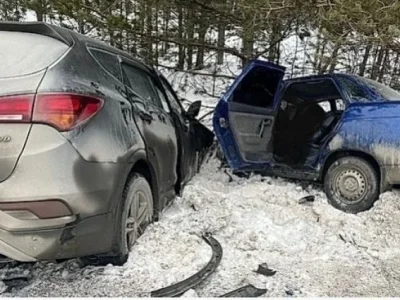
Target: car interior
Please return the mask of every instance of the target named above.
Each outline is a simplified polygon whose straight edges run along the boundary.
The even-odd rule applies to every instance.
[[[303,81],[292,83],[283,94],[280,107],[277,114],[273,136],[274,138],[274,159],[278,162],[284,163],[291,166],[311,166],[316,159],[321,147],[324,143],[340,119],[344,109],[344,102],[340,93],[331,79],[328,78],[320,80]]]
[[[242,157],[246,160],[255,162],[260,161],[269,161],[273,157],[276,162],[287,165],[293,168],[302,168],[306,165],[311,167],[328,136],[340,119],[344,109],[344,101],[333,80],[329,78],[307,79],[297,81],[292,83],[281,93],[280,106],[276,114],[274,107],[274,96],[278,87],[281,76],[280,72],[262,67],[256,67],[246,75],[235,89],[229,102],[230,120],[230,125],[238,143]],[[264,129],[270,124],[274,126],[271,130]]]

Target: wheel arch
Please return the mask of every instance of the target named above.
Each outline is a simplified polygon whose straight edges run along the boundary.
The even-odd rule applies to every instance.
[[[122,215],[120,212],[124,203],[123,198],[123,193],[133,174],[139,174],[145,177],[149,184],[153,195],[154,222],[158,219],[160,206],[159,198],[159,183],[153,166],[148,160],[144,149],[141,149],[134,152],[124,164],[123,170],[121,172],[120,180],[115,188],[116,192],[115,197],[110,210],[112,213],[112,217],[110,218],[111,226],[113,226],[113,235],[110,240],[109,251],[105,251],[100,257],[103,256],[102,260],[108,262],[110,257],[113,264],[121,265],[118,256],[115,256],[115,253],[118,253],[118,237],[120,233],[120,218]],[[116,257],[116,261],[116,262],[111,258]]]
[[[321,173],[320,180],[324,180],[326,174],[330,166],[339,158],[349,156],[353,156],[361,158],[367,161],[373,167],[376,172],[378,176],[378,180],[380,183],[380,191],[386,190],[387,186],[384,170],[380,166],[378,162],[374,156],[365,152],[358,150],[336,150],[338,151],[331,152],[324,161],[323,168]]]
[[[131,166],[126,175],[124,185],[128,182],[130,177],[135,173],[142,174],[140,175],[144,176],[150,185],[152,192],[153,198],[154,214],[155,218],[158,218],[158,214],[161,209],[160,205],[159,184],[157,176],[154,168],[150,161],[148,160],[145,151],[137,151],[132,157],[130,166]]]

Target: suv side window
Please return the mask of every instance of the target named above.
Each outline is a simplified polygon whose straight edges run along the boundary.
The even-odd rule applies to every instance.
[[[95,59],[106,71],[112,75],[117,79],[122,82],[122,78],[120,66],[117,56],[108,52],[101,50],[92,48],[88,48],[88,50]]]
[[[163,109],[168,113],[170,113],[170,108],[169,108],[167,99],[165,95],[161,89],[156,85],[154,85],[154,86],[156,90],[162,105]]]
[[[134,92],[139,96],[145,100],[159,107],[162,107],[161,103],[155,90],[151,79],[149,75],[144,71],[139,68],[131,66],[132,65],[122,64],[123,71],[125,79],[125,84],[129,86],[133,92]]]
[[[183,115],[184,110],[180,103],[178,98],[165,78],[161,77],[161,82],[165,90],[171,106],[173,110],[177,112],[178,114]]]

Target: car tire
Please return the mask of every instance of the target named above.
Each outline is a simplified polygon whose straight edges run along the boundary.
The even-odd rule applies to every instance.
[[[120,203],[116,220],[117,221],[112,252],[107,254],[80,258],[84,265],[104,265],[111,264],[119,266],[123,265],[127,260],[132,247],[138,238],[144,231],[149,224],[153,221],[154,215],[154,208],[152,190],[146,178],[140,174],[134,173],[129,178],[125,186],[122,196],[122,200]],[[138,221],[134,219],[139,219]]]
[[[324,179],[324,188],[328,198],[329,203],[336,208],[345,212],[355,214],[370,209],[378,198],[379,196],[379,177],[374,167],[367,161],[359,157],[348,156],[339,158],[330,165]]]

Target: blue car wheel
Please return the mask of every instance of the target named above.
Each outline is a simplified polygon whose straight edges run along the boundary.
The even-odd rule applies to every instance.
[[[360,157],[348,156],[339,158],[330,165],[324,179],[324,185],[326,194],[331,205],[340,210],[351,213],[358,213],[370,209],[379,196],[379,177],[377,172],[371,164]]]

